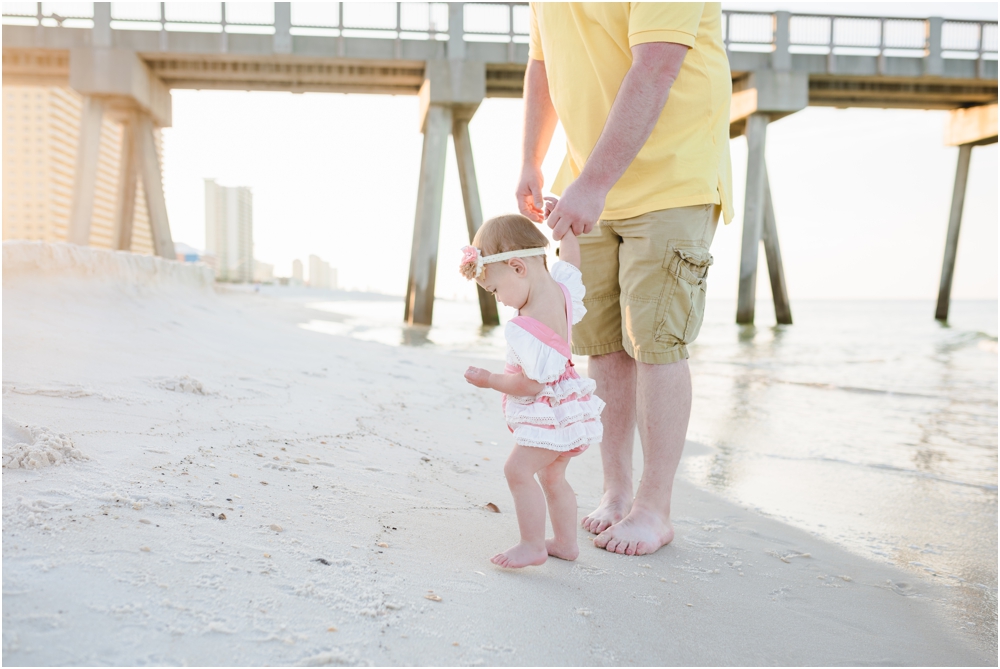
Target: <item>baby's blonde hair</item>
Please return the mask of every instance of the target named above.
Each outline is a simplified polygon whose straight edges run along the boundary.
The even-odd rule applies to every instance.
[[[472,243],[484,256],[549,246],[548,240],[533,222],[519,214],[505,214],[487,220],[478,230]],[[469,279],[475,279],[475,265],[462,265],[461,273]],[[541,258],[547,270],[547,262],[544,254]]]

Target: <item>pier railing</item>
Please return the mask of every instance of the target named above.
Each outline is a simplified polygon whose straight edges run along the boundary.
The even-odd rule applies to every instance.
[[[402,3],[372,2],[325,3],[291,2],[291,35],[331,36],[447,40],[449,29],[448,3]],[[112,29],[275,34],[274,3],[248,2],[201,2],[197,3],[113,2],[111,6]],[[465,3],[463,33],[467,41],[526,42],[529,30],[528,3]],[[3,7],[3,22],[9,24],[75,28],[93,28],[93,3],[4,2]]]
[[[723,11],[723,34],[727,50],[787,54],[810,54],[957,59],[980,61],[997,60],[998,22],[913,18]],[[379,38],[401,40],[447,40],[450,32],[448,3],[390,2],[303,3],[291,2],[289,35]],[[270,34],[276,33],[274,3],[254,2],[160,2],[111,3],[111,30],[136,30]],[[528,40],[529,20],[527,3],[510,2],[504,3],[464,3],[461,33],[465,41],[524,43]],[[67,2],[4,2],[2,23],[71,28],[93,28],[94,3]]]

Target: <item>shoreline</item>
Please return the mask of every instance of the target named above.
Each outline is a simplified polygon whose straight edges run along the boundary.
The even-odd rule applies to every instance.
[[[488,557],[515,541],[516,524],[502,472],[508,438],[495,395],[468,392],[461,376],[467,357],[334,337],[300,328],[296,307],[196,287],[126,290],[118,280],[91,276],[87,259],[70,280],[49,280],[25,268],[4,243],[4,416],[67,436],[86,459],[33,470],[4,468],[4,662],[11,664],[542,664],[897,664],[993,665],[996,657],[946,615],[939,589],[678,480],[674,500],[677,540],[651,556],[621,557],[589,546],[580,529],[581,558],[513,572],[491,566]],[[592,448],[568,472],[584,515],[600,494],[600,461]],[[684,458],[702,455],[707,447],[689,443]]]

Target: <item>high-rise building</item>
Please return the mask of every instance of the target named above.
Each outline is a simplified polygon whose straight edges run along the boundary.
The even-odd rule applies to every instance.
[[[4,85],[2,89],[3,137],[3,183],[2,238],[66,242],[71,209],[76,156],[81,124],[82,102],[80,96],[69,88],[57,87]],[[101,248],[113,248],[118,179],[123,131],[120,124],[105,116],[102,127],[96,188],[89,244]],[[152,236],[141,180],[137,180],[137,188],[131,248],[132,252],[153,254]],[[161,134],[156,130],[157,149],[162,157]]]
[[[274,281],[274,265],[255,259],[253,260],[253,280],[257,283],[270,283]]]
[[[253,248],[252,193],[248,187],[229,187],[219,186],[214,179],[205,179],[205,201],[206,251],[215,255],[217,260],[216,278],[222,281],[239,282],[250,282],[254,280],[253,263]]]
[[[291,278],[299,284],[302,284],[304,280],[303,264],[300,260],[296,259],[292,261],[292,276]]]
[[[309,255],[309,275],[308,284],[312,287],[337,290],[337,270],[330,267],[329,263],[314,255]]]

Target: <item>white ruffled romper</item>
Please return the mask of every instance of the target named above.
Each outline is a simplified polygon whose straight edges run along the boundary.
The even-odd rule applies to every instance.
[[[551,274],[563,291],[567,318],[567,336],[565,340],[547,326],[536,319],[519,315],[507,323],[505,330],[507,345],[506,374],[522,373],[545,386],[537,395],[525,397],[503,395],[505,418],[517,444],[577,454],[583,452],[590,444],[600,442],[604,433],[600,417],[605,403],[594,394],[596,382],[589,378],[581,378],[574,368],[570,347],[572,325],[579,322],[586,312],[583,302],[585,291],[580,270],[568,262],[560,261],[552,265]]]

